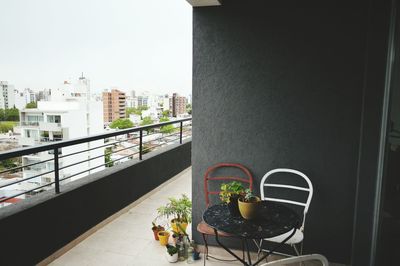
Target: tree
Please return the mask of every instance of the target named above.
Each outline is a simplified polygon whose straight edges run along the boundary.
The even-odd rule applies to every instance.
[[[172,133],[174,130],[175,132],[175,130],[174,126],[170,124],[170,125],[163,126],[160,128],[160,132],[166,134]],[[169,118],[167,117],[161,117],[159,121],[162,122],[168,122],[169,120]]]
[[[4,109],[0,109],[0,121],[5,121],[5,110]]]
[[[187,104],[186,106],[186,110],[188,114],[192,114],[192,105],[191,104]]]
[[[35,101],[36,102],[31,102],[25,105],[27,106],[24,108],[31,109],[37,108],[37,102]]]
[[[146,116],[148,117],[144,117],[140,125],[142,126],[154,124],[152,123],[154,122],[150,116]]]
[[[124,129],[128,128],[132,128],[134,126],[133,122],[128,119],[117,119],[110,124],[110,128]]]
[[[166,110],[162,112],[162,116],[165,117],[169,117],[171,112],[169,111],[171,110]]]
[[[130,107],[126,108],[126,115],[129,116],[131,114],[142,115],[142,111],[147,110],[148,110],[148,107],[146,106],[140,106],[136,108],[132,107]]]
[[[106,165],[104,166],[108,167],[112,167],[114,164],[114,163],[111,159],[112,149],[113,148],[110,147],[106,148],[104,152],[105,154],[104,159],[105,157],[105,163]]]
[[[4,120],[7,121],[19,121],[19,110],[17,108],[13,107],[14,108],[6,109],[5,108],[4,115]]]
[[[2,121],[4,122],[0,122],[0,133],[6,133],[10,131],[10,130],[12,131],[15,126],[16,126],[17,122],[9,121]]]

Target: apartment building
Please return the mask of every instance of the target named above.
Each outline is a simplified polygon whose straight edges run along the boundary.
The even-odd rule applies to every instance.
[[[125,93],[116,89],[112,89],[111,92],[105,91],[102,96],[103,100],[103,111],[104,123],[110,123],[114,121],[115,120],[122,118],[126,118],[126,97]]]
[[[7,83],[9,82],[6,81],[0,81],[0,109],[4,109],[13,108],[15,104],[14,86]]]
[[[176,93],[173,93],[172,97],[170,99],[170,109],[168,109],[172,111],[172,116],[177,117],[178,115],[186,113],[186,107],[187,101],[186,97],[180,96]]]

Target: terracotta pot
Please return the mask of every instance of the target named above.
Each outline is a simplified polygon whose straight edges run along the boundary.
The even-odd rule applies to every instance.
[[[170,234],[166,231],[159,231],[158,234],[159,241],[162,246],[166,246],[169,242],[169,238]]]
[[[152,228],[152,229],[154,236],[155,240],[159,241],[158,233],[159,231],[163,231],[166,229],[163,227],[160,228],[156,227],[154,228]]]
[[[244,202],[242,198],[239,198],[238,202],[239,208],[240,213],[243,218],[248,220],[256,218],[258,206],[260,202],[260,198],[258,197],[256,197],[255,201],[251,202]]]

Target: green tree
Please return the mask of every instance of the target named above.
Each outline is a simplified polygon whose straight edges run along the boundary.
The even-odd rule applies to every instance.
[[[105,154],[104,159],[105,157],[105,163],[106,165],[104,166],[108,167],[112,167],[114,164],[114,163],[111,159],[112,149],[113,148],[110,147],[106,148],[104,152]]]
[[[142,149],[142,154],[145,154],[150,152],[154,149],[148,144],[143,144]]]
[[[4,109],[0,109],[0,121],[5,121],[5,110]]]
[[[6,133],[13,130],[14,126],[16,126],[17,122],[11,121],[3,121],[1,122],[0,123],[0,133]]]
[[[6,109],[5,108],[4,115],[4,120],[7,121],[19,121],[19,110],[17,108],[13,107],[14,108]]]
[[[27,106],[24,108],[31,109],[37,108],[37,102],[35,101],[36,102],[31,102],[25,105]]]
[[[142,120],[142,121],[140,125],[142,126],[154,124],[152,123],[154,122],[150,116],[146,116],[148,117],[144,117]]]
[[[110,128],[116,128],[121,129],[132,128],[134,126],[133,122],[128,119],[117,119],[110,124]]]
[[[169,111],[171,110],[166,110],[162,112],[162,116],[165,117],[169,117],[171,112]]]
[[[169,134],[175,131],[175,130],[174,126],[170,124],[170,125],[163,126],[160,128],[160,132],[165,134]],[[169,120],[169,118],[167,117],[161,117],[159,121],[162,122],[168,122]]]
[[[131,114],[142,115],[142,111],[147,110],[148,110],[148,107],[146,106],[141,106],[137,108],[131,107],[126,108],[126,115],[129,116]]]
[[[187,104],[186,106],[186,110],[188,114],[192,114],[192,105],[191,104]]]

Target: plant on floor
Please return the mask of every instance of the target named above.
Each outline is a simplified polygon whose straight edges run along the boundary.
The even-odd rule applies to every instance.
[[[152,222],[152,229],[154,236],[155,240],[159,241],[157,240],[159,240],[158,236],[158,232],[166,230],[165,229],[164,227],[160,225],[156,225],[155,222]]]
[[[254,195],[252,191],[250,189],[246,189],[239,199],[238,204],[239,202],[239,211],[243,218],[248,219],[254,219],[257,215],[257,211],[258,203],[260,202],[260,198]]]
[[[170,262],[176,262],[178,259],[178,253],[179,249],[175,246],[167,244],[166,246],[167,252],[168,253],[167,256],[167,260]]]
[[[168,242],[170,234],[166,231],[159,231],[158,234],[160,245],[166,246],[167,244],[168,246]]]
[[[168,219],[172,218],[171,221],[171,226],[173,231],[181,233],[185,232],[187,226],[191,221],[192,207],[192,203],[190,199],[184,194],[182,194],[182,197],[177,199],[172,197],[168,199],[170,201],[166,205],[162,206],[157,209],[158,213],[158,217],[165,217]]]

